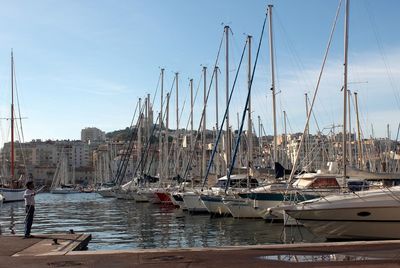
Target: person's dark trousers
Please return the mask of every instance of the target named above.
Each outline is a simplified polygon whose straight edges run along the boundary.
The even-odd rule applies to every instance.
[[[29,237],[30,236],[31,228],[33,221],[34,214],[35,208],[35,207],[31,205],[27,205],[26,208],[26,212],[25,229],[25,237]]]

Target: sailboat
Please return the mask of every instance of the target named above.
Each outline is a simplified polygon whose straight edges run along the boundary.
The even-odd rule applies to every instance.
[[[400,185],[395,187],[364,191],[338,194],[303,202],[296,205],[287,207],[284,209],[287,214],[294,218],[315,234],[331,239],[363,239],[367,240],[376,239],[400,239]],[[347,64],[348,32],[349,0],[346,0],[345,33],[344,81],[343,92],[345,97],[347,93]],[[346,108],[344,108],[343,141],[343,178],[347,179],[346,158]],[[344,98],[344,107],[346,107],[346,97]]]
[[[24,193],[25,189],[24,187],[25,181],[22,176],[17,180],[15,177],[15,166],[14,143],[14,126],[15,122],[14,113],[14,60],[13,53],[11,50],[11,119],[11,136],[10,159],[10,177],[0,179],[1,184],[0,185],[0,194],[3,198],[3,202],[24,201]]]
[[[76,185],[70,184],[68,168],[68,160],[66,154],[62,152],[61,154],[61,158],[58,164],[54,175],[53,180],[51,187],[51,193],[54,194],[65,194],[80,193],[81,191],[74,186]]]

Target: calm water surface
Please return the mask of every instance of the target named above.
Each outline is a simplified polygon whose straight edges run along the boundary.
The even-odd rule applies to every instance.
[[[36,196],[36,208],[34,221],[31,233],[48,233],[67,232],[71,229],[77,232],[83,232],[92,234],[92,240],[89,244],[89,250],[107,250],[141,248],[168,248],[209,247],[239,245],[246,245],[299,242],[319,242],[323,240],[314,236],[302,227],[288,227],[284,228],[282,224],[266,222],[262,220],[237,219],[229,218],[212,218],[208,215],[190,215],[172,207],[146,203],[137,203],[133,201],[119,200],[112,198],[103,198],[97,194],[78,194],[60,195],[44,193]],[[10,233],[12,228],[18,234],[23,234],[25,214],[23,202],[0,204],[0,228],[3,233]]]

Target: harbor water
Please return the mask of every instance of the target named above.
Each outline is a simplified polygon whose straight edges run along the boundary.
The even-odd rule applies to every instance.
[[[208,215],[191,215],[179,209],[169,206],[108,198],[104,198],[95,193],[89,193],[61,195],[44,193],[36,195],[36,208],[32,234],[65,233],[71,230],[92,234],[92,240],[89,245],[89,250],[112,250],[158,248],[216,247],[299,242],[320,242],[324,239],[316,237],[302,227],[285,227],[280,223],[271,223],[263,220],[249,219],[236,219],[229,217],[213,218]],[[7,203],[0,205],[0,226],[2,234],[23,234],[25,214],[23,201],[16,203]]]

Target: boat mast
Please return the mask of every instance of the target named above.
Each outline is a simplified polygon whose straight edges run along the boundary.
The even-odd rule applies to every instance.
[[[309,144],[309,125],[307,125],[305,135],[305,142],[304,149],[305,153],[304,158],[304,166],[307,166],[307,172],[309,168],[308,165],[309,164],[308,162]],[[309,115],[308,99],[308,95],[309,94],[305,93],[305,98],[306,116],[306,121]]]
[[[193,123],[193,109],[194,103],[193,86],[193,79],[190,79],[190,97],[191,101],[190,116],[190,125],[191,129],[190,134],[190,150],[193,150],[193,134],[194,128]]]
[[[174,156],[175,161],[174,168],[174,176],[177,174],[179,166],[179,157],[178,153],[179,145],[179,107],[178,103],[179,99],[179,93],[178,89],[179,87],[178,78],[179,74],[177,71],[175,74],[176,79],[175,83],[176,87],[176,133],[175,137],[176,145],[174,149],[175,157]]]
[[[285,168],[290,168],[288,167],[287,146],[287,116],[286,111],[283,111],[284,119],[284,137],[283,141],[284,145],[284,161]]]
[[[247,170],[248,180],[252,174],[252,169],[253,163],[252,165],[253,155],[253,141],[252,128],[251,107],[251,94],[249,95],[248,110],[248,127],[247,131],[248,139],[248,153]],[[247,38],[248,42],[248,90],[250,93],[251,89],[252,66],[251,61],[251,46],[252,36],[248,34]],[[248,186],[250,185],[248,182]]]
[[[164,165],[165,169],[165,178],[168,178],[169,176],[169,111],[170,97],[170,93],[167,93],[166,98],[166,121],[165,134],[165,138],[164,142],[165,148],[164,152],[165,154],[165,161]]]
[[[13,51],[11,51],[11,168],[11,179],[14,179],[15,173],[15,164],[14,145],[14,66]]]
[[[349,19],[349,4],[350,0],[346,0],[345,19],[345,29],[344,33],[345,37],[344,42],[344,74],[343,97],[343,136],[342,146],[343,156],[342,160],[343,170],[343,176],[345,180],[347,175],[346,169],[346,167],[347,161],[346,163],[347,153],[346,145],[347,139],[346,131],[347,123],[347,96],[348,92],[347,92],[348,60],[348,41]]]
[[[140,168],[140,173],[143,174],[143,164],[141,160],[142,156],[142,101],[141,103],[142,99],[140,97],[139,100],[139,118],[137,126],[137,163],[141,163]],[[145,103],[147,102],[147,99],[145,99]],[[143,104],[145,105],[147,104]]]
[[[361,169],[363,168],[363,156],[361,138],[361,134],[359,118],[358,103],[358,97],[357,92],[354,92],[355,102],[356,115],[357,125],[357,133],[358,155],[358,168]]]
[[[260,155],[261,159],[258,160],[259,163],[261,167],[262,162],[263,164],[263,159],[266,159],[263,156],[263,142],[261,128],[261,118],[262,117],[258,116],[258,145],[259,143],[258,150],[258,154]]]
[[[226,120],[226,139],[225,143],[226,145],[225,149],[226,159],[226,171],[228,175],[228,170],[230,165],[231,157],[231,145],[230,132],[229,111],[229,104],[228,106],[229,98],[229,32],[230,28],[229,26],[225,26],[224,28],[226,40],[226,66],[225,70],[226,82],[226,106],[227,111]]]
[[[276,114],[276,102],[275,79],[274,58],[273,37],[272,16],[272,11],[273,5],[268,5],[269,28],[269,42],[270,54],[271,76],[271,89],[272,93],[273,109],[273,117],[274,137],[273,158],[273,162],[278,162],[277,149],[277,135]]]
[[[163,163],[163,143],[162,132],[163,112],[163,100],[164,80],[164,70],[162,67],[161,72],[161,92],[160,107],[159,127],[160,131],[159,140],[159,178],[160,180],[162,175],[163,169],[162,171]]]
[[[204,104],[204,110],[202,130],[202,153],[201,172],[201,177],[204,177],[206,170],[206,112],[207,94],[207,90],[206,77],[207,67],[203,66],[204,95],[203,98]]]
[[[347,95],[348,101],[347,99],[348,105],[348,110],[347,115],[348,113],[349,128],[348,135],[349,135],[348,139],[349,145],[348,143],[349,163],[350,168],[353,164],[353,160],[352,143],[352,135],[351,118],[351,92],[352,91],[348,90],[348,97]]]

